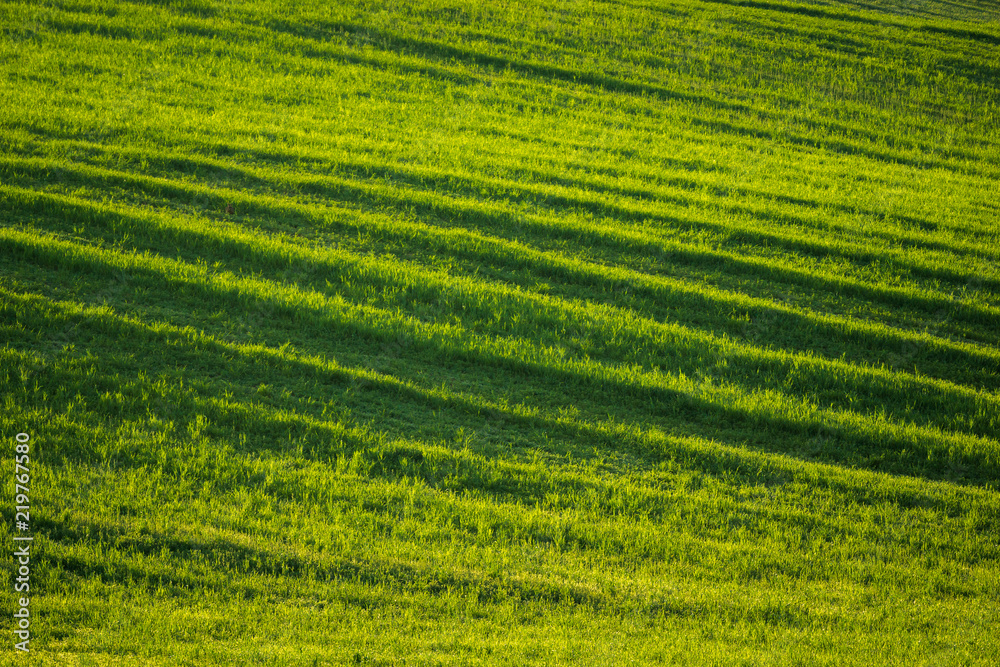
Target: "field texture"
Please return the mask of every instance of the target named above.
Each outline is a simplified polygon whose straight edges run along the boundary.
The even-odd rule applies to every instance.
[[[1000,636],[1000,8],[987,0],[794,3],[771,0],[277,2],[55,0],[0,3],[0,411],[4,628],[14,627],[15,434],[30,434],[32,663],[42,665],[609,664],[997,665]],[[29,664],[5,630],[0,664]]]

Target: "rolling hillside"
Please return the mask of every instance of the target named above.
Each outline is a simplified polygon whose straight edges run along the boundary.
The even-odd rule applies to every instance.
[[[775,0],[264,2],[58,0],[0,3],[0,421],[6,470],[14,471],[17,433],[29,434],[30,493],[4,479],[2,539],[13,553],[16,505],[31,501],[31,654],[41,665],[616,664],[996,665],[1000,644],[1000,8],[986,0],[794,3]],[[17,558],[5,556],[4,617],[18,609]],[[8,641],[0,664],[27,664]]]

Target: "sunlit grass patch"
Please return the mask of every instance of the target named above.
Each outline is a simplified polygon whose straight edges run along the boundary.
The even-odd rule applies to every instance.
[[[1000,302],[996,12],[987,3],[718,1],[497,4],[274,3],[251,2],[0,4],[0,432],[32,434],[33,650],[45,664],[990,664],[997,652]],[[2,532],[12,544],[13,497],[6,498]]]

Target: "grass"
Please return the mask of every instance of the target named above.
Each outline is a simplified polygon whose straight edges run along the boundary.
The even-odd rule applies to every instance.
[[[273,664],[994,664],[998,646],[1000,479],[999,14],[990,2],[745,1],[466,3],[96,2],[0,3],[0,434],[31,434],[32,652],[38,664],[148,665]],[[15,497],[7,492],[1,530],[12,545]]]

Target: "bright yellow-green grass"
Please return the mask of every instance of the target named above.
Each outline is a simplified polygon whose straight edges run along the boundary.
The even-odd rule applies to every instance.
[[[0,424],[4,664],[73,665],[634,665],[997,665],[1000,647],[1000,12],[992,1],[590,0],[225,1],[0,1]],[[15,575],[15,437],[30,434],[30,657],[14,651]]]

